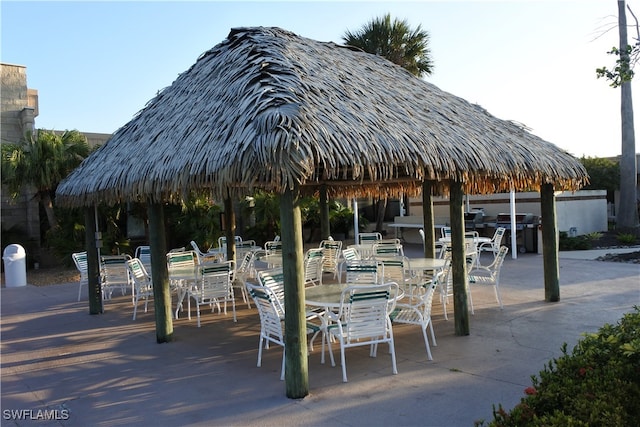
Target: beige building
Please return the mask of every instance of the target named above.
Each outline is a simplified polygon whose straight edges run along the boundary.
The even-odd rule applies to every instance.
[[[37,90],[27,88],[26,66],[1,63],[0,65],[1,71],[1,86],[0,90],[1,112],[0,128],[2,143],[11,143],[18,142],[27,131],[33,131],[35,127],[35,119],[38,114],[38,95]],[[2,193],[0,218],[3,236],[10,236],[16,238],[22,233],[23,237],[19,243],[31,246],[39,247],[40,238],[39,215],[39,207],[37,201],[33,197],[33,192],[25,188],[18,199],[12,199],[8,191],[3,186]],[[3,249],[7,244],[16,243],[11,241],[2,242]]]
[[[27,86],[27,67],[19,65],[0,63],[1,76],[0,99],[1,103],[0,128],[2,144],[19,142],[25,133],[36,129],[35,119],[38,115],[38,91]],[[28,255],[35,255],[39,253],[41,237],[40,228],[40,212],[38,203],[34,198],[34,190],[25,187],[22,193],[17,199],[13,199],[3,186],[1,195],[0,218],[3,239],[2,250],[9,244],[18,243],[24,245]],[[105,142],[112,135],[108,134],[84,133],[91,147]]]

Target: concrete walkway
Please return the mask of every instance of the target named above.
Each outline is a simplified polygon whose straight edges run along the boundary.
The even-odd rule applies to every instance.
[[[342,382],[340,366],[322,365],[318,346],[309,358],[309,396],[298,401],[285,398],[285,384],[279,380],[281,349],[274,347],[265,352],[261,369],[256,367],[259,324],[256,310],[239,303],[237,324],[230,315],[204,314],[201,328],[197,328],[195,319],[182,318],[174,322],[175,343],[156,344],[153,309],[146,313],[139,309],[137,321],[132,321],[131,296],[118,296],[106,303],[104,315],[89,315],[87,301],[77,302],[77,283],[41,287],[5,288],[1,289],[1,384],[2,426],[294,426],[473,426],[475,420],[492,420],[492,406],[501,403],[508,409],[518,403],[531,379],[552,358],[560,355],[563,342],[572,348],[584,332],[593,332],[605,323],[614,323],[640,301],[640,265],[575,259],[560,255],[561,302],[545,303],[541,255],[523,254],[516,261],[508,257],[502,269],[501,293],[506,307],[500,311],[491,290],[472,287],[475,315],[470,316],[471,335],[455,336],[453,320],[444,321],[440,301],[435,297],[433,318],[438,346],[432,348],[434,360],[428,362],[419,326],[394,325],[399,374],[392,376],[390,356],[382,346],[376,359],[368,358],[368,347],[347,351],[348,384]],[[55,415],[59,420],[16,420]],[[412,248],[407,255],[417,256],[420,248]]]

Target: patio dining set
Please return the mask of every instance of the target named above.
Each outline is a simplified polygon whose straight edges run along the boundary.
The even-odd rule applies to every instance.
[[[332,345],[339,345],[343,382],[347,381],[345,351],[351,347],[370,346],[370,356],[375,358],[379,344],[387,344],[392,361],[392,373],[397,373],[393,324],[413,324],[421,327],[427,359],[433,360],[427,329],[430,330],[431,345],[437,345],[431,318],[433,297],[438,290],[446,320],[449,297],[453,296],[448,235],[442,235],[440,255],[436,258],[410,258],[405,255],[402,243],[397,239],[383,239],[380,233],[360,233],[356,243],[343,248],[343,242],[330,238],[321,241],[317,247],[308,249],[304,255],[305,309],[309,351],[313,351],[315,340],[321,339],[321,363],[325,363],[325,351],[329,353],[331,364],[335,366]],[[285,289],[282,265],[282,244],[278,237],[259,246],[236,235],[236,260],[227,260],[226,240],[221,238],[216,247],[203,252],[193,240],[190,248],[176,248],[165,254],[171,295],[175,295],[175,320],[185,309],[190,320],[192,300],[196,308],[197,326],[201,327],[201,306],[226,314],[229,305],[236,323],[236,295],[238,291],[249,310],[254,303],[260,317],[260,335],[257,366],[261,366],[263,353],[271,344],[283,347],[281,380],[285,372]],[[154,298],[149,246],[139,246],[132,257],[128,255],[100,255],[100,277],[103,301],[111,300],[115,289],[125,296],[130,288],[135,321],[139,303],[143,300],[146,313],[149,300]],[[502,308],[499,286],[499,273],[508,248],[499,245],[500,236],[484,240],[470,234],[465,241],[467,246],[468,284],[483,284],[493,286],[498,304]],[[87,283],[87,252],[73,253],[74,261],[81,274],[77,301]],[[489,265],[481,265],[477,255],[484,247],[489,247],[495,258]],[[471,314],[474,312],[470,289],[467,285]],[[498,247],[494,253],[494,239],[498,239]]]

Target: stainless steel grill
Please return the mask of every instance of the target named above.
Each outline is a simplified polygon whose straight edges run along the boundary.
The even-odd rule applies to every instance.
[[[518,231],[522,230],[528,226],[534,224],[535,218],[534,214],[528,213],[523,214],[516,214],[515,223],[516,230]],[[496,227],[503,227],[507,230],[511,230],[511,215],[508,213],[499,213],[496,218]]]
[[[471,211],[469,212],[465,212],[464,216],[465,228],[468,231],[472,231],[484,227],[484,211]]]
[[[540,219],[531,213],[517,213],[515,217],[515,224],[516,242],[519,252],[524,253],[528,251],[533,252],[537,251],[537,237],[536,228]],[[511,224],[511,215],[508,213],[501,213],[497,215],[496,219],[495,228],[504,227],[506,231],[503,242],[510,246],[512,225]]]

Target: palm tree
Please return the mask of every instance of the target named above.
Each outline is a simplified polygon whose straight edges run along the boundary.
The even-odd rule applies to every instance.
[[[391,20],[391,16],[388,14],[382,17],[375,18],[366,24],[358,31],[353,33],[347,30],[343,36],[343,40],[346,44],[360,48],[366,52],[382,56],[407,70],[413,74],[420,77],[432,74],[434,65],[431,56],[431,52],[428,46],[430,34],[419,26],[412,30],[406,20],[401,21],[397,19]]]
[[[362,27],[359,31],[353,33],[346,31],[342,40],[348,45],[358,47],[366,52],[382,56],[417,76],[421,77],[432,74],[434,66],[429,47],[429,33],[418,26],[412,30],[406,20],[401,21],[397,19],[391,20],[390,13],[385,16],[373,19]],[[387,203],[387,198],[379,199],[376,226],[376,230],[381,230]]]
[[[89,147],[85,136],[76,130],[55,133],[52,131],[38,130],[34,132],[27,132],[22,140],[18,143],[2,143],[2,183],[7,185],[12,197],[17,198],[25,186],[33,186],[35,190],[35,197],[42,205],[45,210],[50,228],[55,228],[57,221],[53,208],[53,196],[57,186],[89,153]]]
[[[626,2],[622,0],[617,0],[618,14],[619,48],[614,48],[608,53],[620,56],[614,69],[610,70],[606,67],[596,69],[597,77],[605,77],[611,81],[610,86],[621,89],[621,146],[620,169],[620,201],[616,217],[616,227],[622,230],[628,230],[636,233],[640,232],[639,225],[637,183],[637,170],[635,144],[634,120],[631,82],[634,77],[634,66],[640,58],[640,29],[637,19],[635,26],[637,37],[634,46],[628,44],[627,37]],[[635,16],[629,7],[630,13]]]

